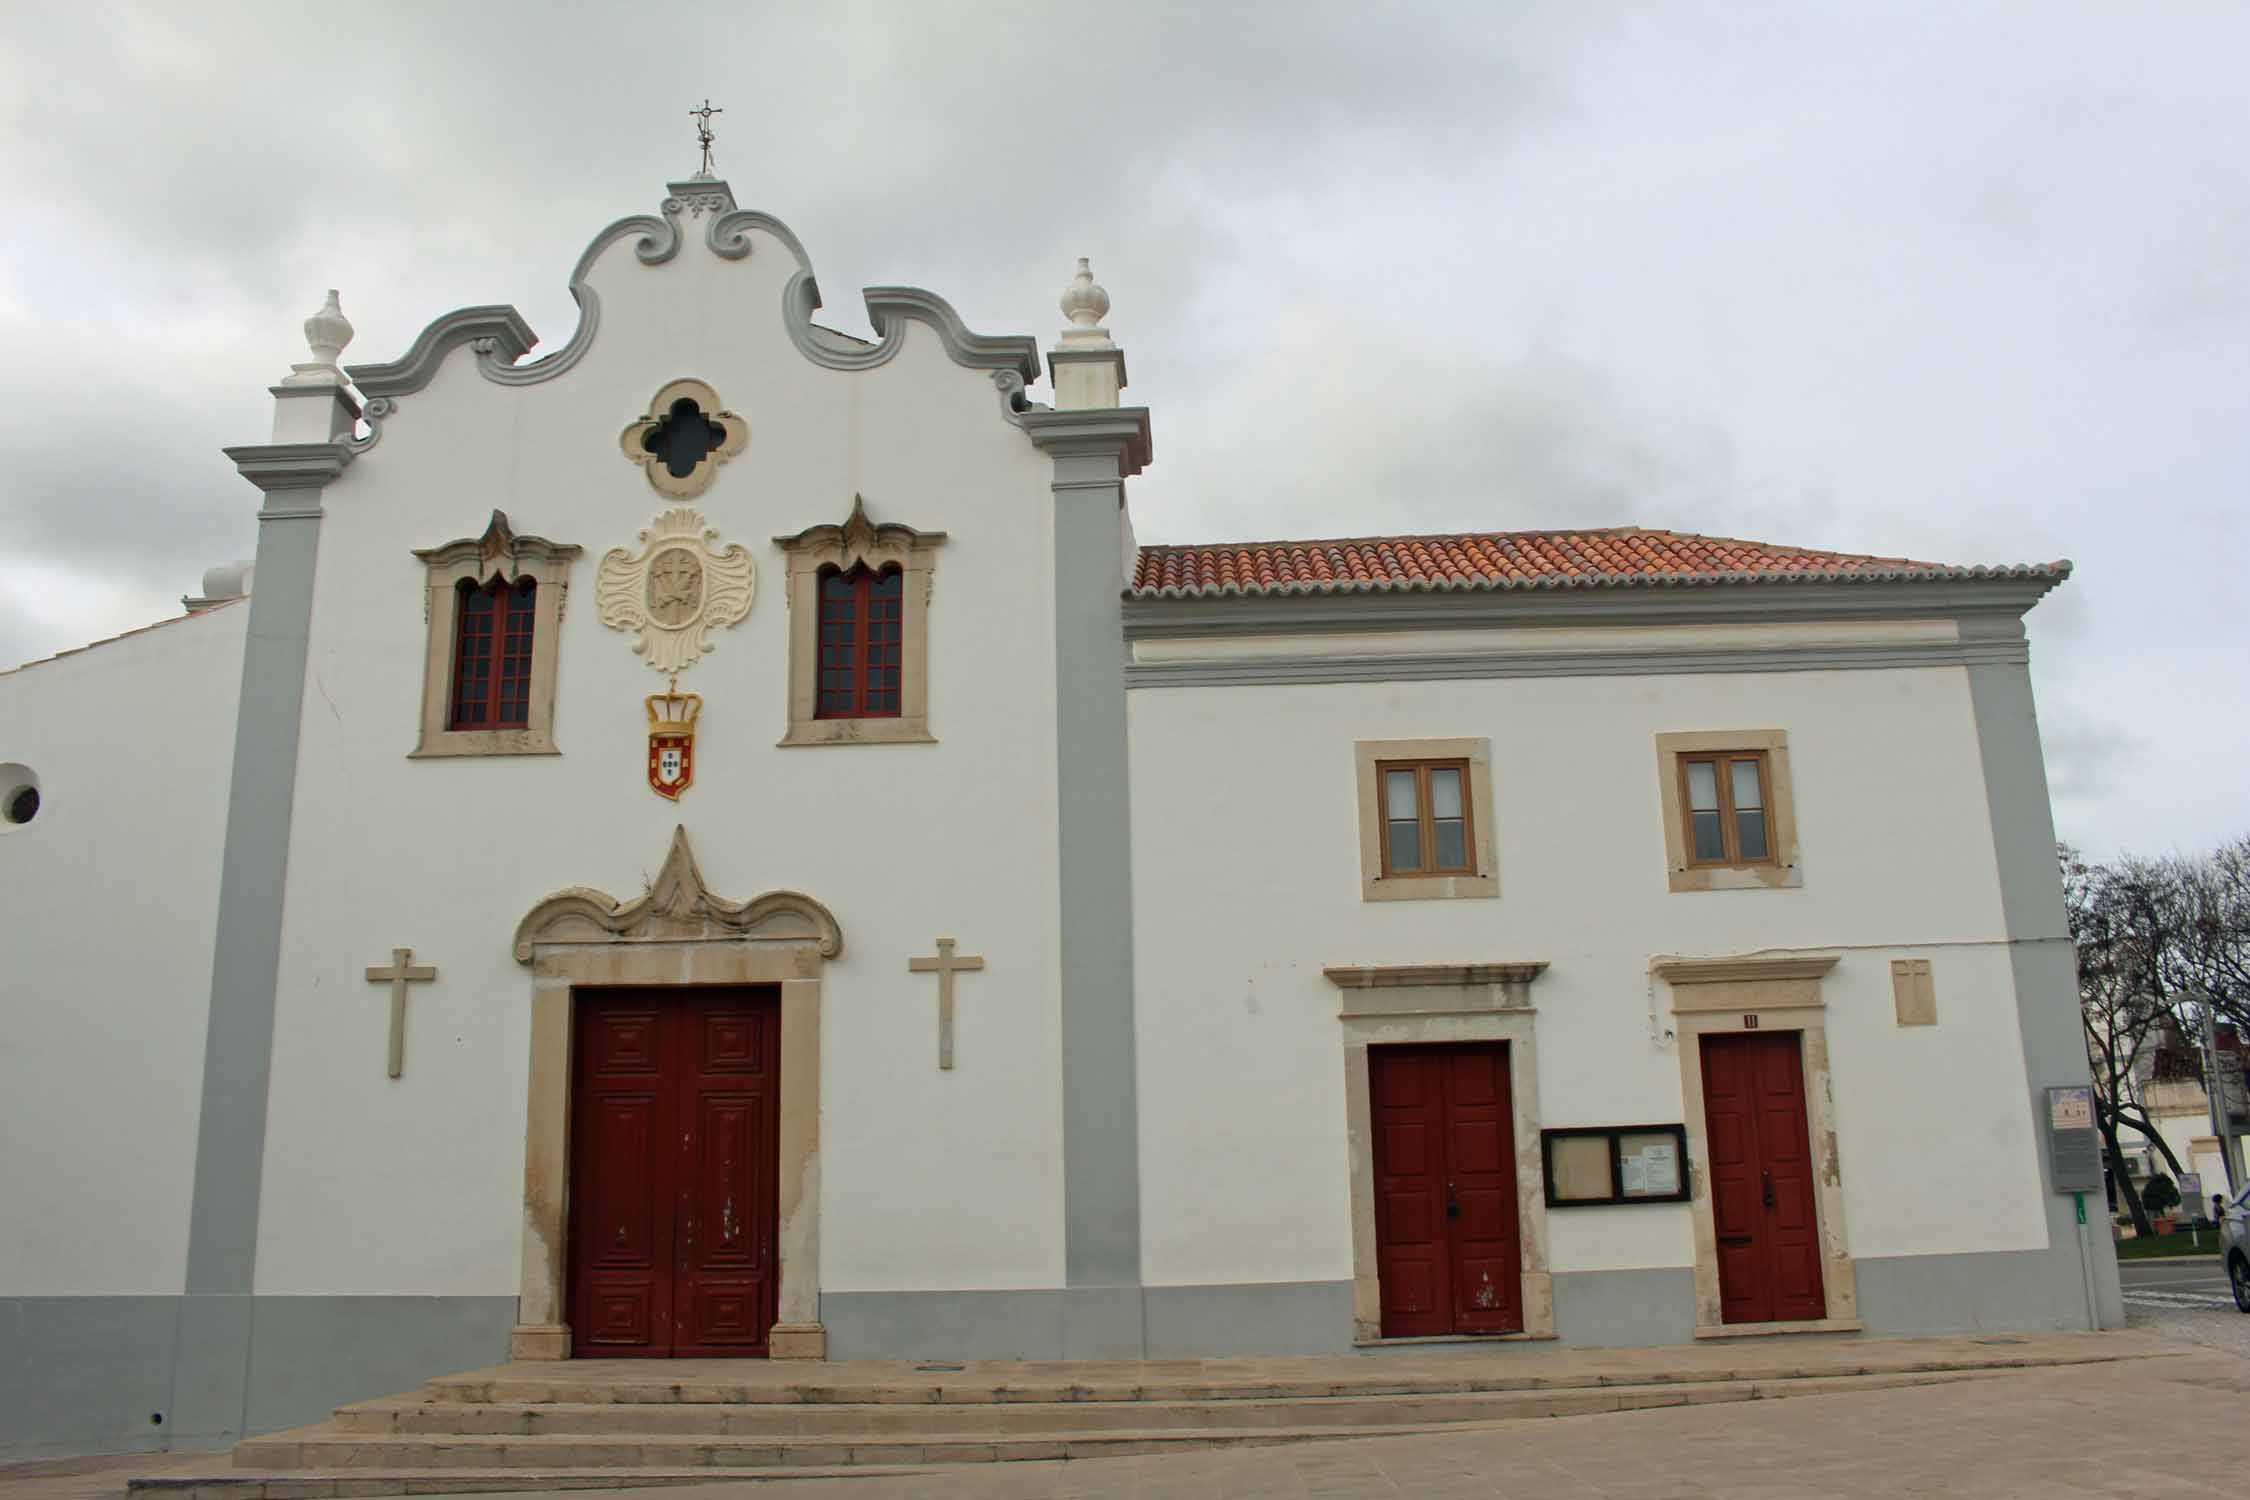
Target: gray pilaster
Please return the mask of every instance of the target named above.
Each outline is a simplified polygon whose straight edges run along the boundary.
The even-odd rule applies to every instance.
[[[1147,462],[1149,425],[1145,409],[1113,408],[1027,413],[1025,430],[1054,461],[1059,893],[1066,1283],[1062,1333],[1064,1358],[1139,1357],[1146,1347],[1140,1278],[1140,1229],[1127,740],[1120,533],[1124,480]]]
[[[2043,1091],[2047,1086],[2088,1084],[2090,1075],[2079,1011],[2074,949],[2070,943],[2056,855],[2056,839],[2027,663],[1987,663],[1966,667],[1981,755],[2027,1075],[2041,1185],[2047,1212],[2050,1278],[2075,1282],[2083,1305],[2083,1277],[2090,1265],[2099,1320],[2106,1327],[2123,1325],[2123,1307],[2114,1249],[2101,1196],[2093,1193],[2083,1242],[2071,1199],[2053,1191],[2044,1152]],[[1962,618],[1962,635],[2021,640],[2024,632],[2019,616]]]
[[[181,1430],[217,1437],[241,1431],[246,1397],[268,1087],[285,881],[323,486],[342,472],[352,455],[345,443],[333,442],[236,447],[225,452],[264,494],[243,666],[218,907],[181,1334],[172,1395]]]

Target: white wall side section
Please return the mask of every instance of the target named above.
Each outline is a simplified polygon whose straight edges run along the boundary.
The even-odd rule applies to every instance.
[[[842,925],[845,949],[822,974],[822,1291],[1043,1287],[1062,1283],[1059,1063],[1050,464],[1002,414],[990,372],[954,365],[929,327],[912,323],[896,359],[856,375],[813,366],[787,340],[779,315],[792,257],[760,231],[749,259],[724,262],[703,248],[701,222],[685,221],[679,256],[647,268],[621,240],[593,271],[603,315],[591,352],[560,380],[510,389],[480,379],[465,348],[387,420],[380,443],[326,490],[279,991],[257,1284],[260,1294],[515,1294],[518,1290],[531,974],[509,952],[515,925],[542,897],[568,885],[638,896],[683,823],[712,891],[736,899],[787,888],[824,902]],[[845,519],[858,493],[873,518],[943,532],[928,615],[931,745],[776,748],[787,727],[788,608],[783,555],[770,538]],[[522,532],[582,546],[561,620],[554,757],[414,760],[424,643],[423,568],[409,551],[480,533],[495,506]],[[663,510],[685,502],[757,562],[752,611],[679,681],[702,696],[694,785],[675,806],[647,787],[645,697],[665,684],[596,611],[596,568]],[[686,375],[709,382],[751,428],[748,446],[690,503],[658,495],[617,442],[661,385]],[[401,945],[440,973],[410,997],[404,1077],[386,1078],[387,993],[362,976]],[[987,966],[958,980],[957,1065],[937,1070],[935,980],[906,969],[944,935]]]
[[[0,761],[27,764],[39,778],[43,802],[32,823],[0,827],[0,919],[9,952],[0,974],[0,1256],[0,1296],[175,1295],[183,1290],[221,855],[248,605],[236,603],[0,675]]]
[[[1324,966],[1544,959],[1552,966],[1532,987],[1545,1126],[1678,1122],[1683,1109],[1675,1042],[1650,1039],[1650,1005],[1668,1013],[1668,990],[1650,979],[1651,958],[1805,949],[1843,952],[1824,986],[1851,1253],[1862,1257],[2045,1247],[2046,1235],[1975,724],[1960,668],[1136,690],[1130,695],[1145,1267],[1150,1284],[1339,1280],[1351,1275],[1341,1037]],[[1367,903],[1360,899],[1352,744],[1355,739],[1489,737],[1501,891],[1497,900]],[[1803,872],[1802,888],[1674,894],[1668,889],[1654,737],[1663,732],[1733,728],[1787,731]],[[1691,1264],[1686,1206],[1549,1212],[1553,1271]],[[1888,963],[1894,956],[1932,959],[1940,1025],[1897,1026]]]

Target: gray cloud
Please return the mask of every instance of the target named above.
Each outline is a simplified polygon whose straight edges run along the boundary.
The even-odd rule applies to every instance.
[[[264,435],[268,385],[297,353],[297,324],[333,284],[360,330],[353,358],[386,359],[448,307],[510,300],[554,343],[574,322],[563,278],[585,239],[693,164],[686,108],[708,91],[721,106],[720,165],[743,199],[784,215],[807,241],[839,327],[862,329],[861,284],[931,285],[979,328],[1048,336],[1072,255],[1094,255],[1160,454],[1134,495],[1137,525],[1152,540],[1633,523],[1964,562],[2075,557],[2081,574],[2031,616],[2064,830],[2091,848],[2200,843],[2250,825],[2235,580],[2250,462],[2240,391],[2250,352],[2250,165],[2238,150],[2243,12],[2040,3],[1829,8],[1729,4],[1115,6],[455,4],[402,0],[364,18],[283,3],[45,10],[0,60],[0,659],[47,653],[164,613],[207,564],[247,552],[256,500],[215,450]]]

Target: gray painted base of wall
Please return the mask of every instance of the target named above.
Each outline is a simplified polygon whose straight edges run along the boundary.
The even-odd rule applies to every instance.
[[[318,1421],[343,1402],[405,1392],[432,1376],[503,1361],[518,1305],[514,1297],[173,1297],[0,1297],[0,1459],[223,1446],[241,1435]]]
[[[503,1361],[518,1305],[513,1297],[206,1297],[0,1298],[0,1459],[222,1445],[240,1435],[318,1421],[340,1403],[407,1391],[432,1376]],[[1333,1282],[967,1291],[825,1293],[820,1304],[831,1359],[1195,1358],[1261,1354],[1395,1353],[1433,1347],[1414,1343],[1358,1349],[1351,1343],[1351,1285]],[[1860,1259],[1855,1262],[1860,1312],[1867,1335],[2010,1332],[2086,1328],[2088,1313],[2076,1239],[2039,1251]],[[1693,1273],[1685,1267],[1555,1274],[1557,1343],[1578,1348],[1683,1344],[1693,1339]],[[1481,1345],[1496,1352],[1551,1347],[1543,1342]]]

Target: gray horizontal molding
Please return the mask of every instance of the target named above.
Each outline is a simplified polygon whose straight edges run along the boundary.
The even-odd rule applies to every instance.
[[[352,445],[340,442],[233,446],[221,450],[235,464],[241,476],[265,493],[313,491],[315,496],[310,513],[319,514],[317,492],[330,480],[340,475],[355,455]],[[268,505],[273,513],[288,515],[306,509],[303,505]]]
[[[1808,580],[1554,588],[1414,590],[1165,598],[1127,593],[1122,614],[1128,639],[1378,632],[1481,627],[1827,622],[1851,620],[1952,619],[1980,635],[2021,634],[2020,619],[2059,579],[2011,578],[1971,579]]]
[[[1565,651],[1134,663],[1126,668],[1128,689],[1436,680],[1614,676],[1693,675],[1944,667],[2026,662],[2029,654],[2023,641],[1977,641],[1658,651],[1575,652]]]
[[[1037,408],[1024,413],[1020,423],[1039,449],[1061,456],[1117,456],[1119,477],[1128,477],[1140,473],[1153,458],[1150,414],[1145,406],[1059,410]],[[1090,471],[1083,475],[1066,475],[1058,471],[1054,489],[1099,488],[1114,485],[1114,479]],[[1128,594],[1125,604],[1127,638],[1135,634],[1131,625],[1133,602]]]
[[[473,307],[446,314],[425,328],[404,357],[388,363],[350,366],[346,371],[367,401],[370,435],[356,445],[363,451],[379,441],[382,421],[396,411],[396,397],[424,388],[453,349],[470,342],[477,352],[479,374],[496,385],[527,386],[554,379],[572,369],[589,351],[600,325],[601,303],[587,279],[593,265],[616,241],[638,235],[634,256],[645,266],[671,262],[683,244],[679,218],[709,216],[703,243],[722,259],[744,259],[752,252],[751,229],[767,232],[786,247],[798,266],[783,290],[784,329],[803,356],[827,369],[860,370],[882,366],[898,353],[908,321],[921,321],[932,327],[955,364],[992,371],[1003,415],[1013,422],[1029,406],[1024,389],[1041,372],[1036,342],[1029,337],[980,335],[969,330],[950,304],[932,292],[910,287],[871,287],[864,292],[869,319],[879,338],[874,344],[816,325],[811,318],[822,302],[808,257],[795,233],[770,213],[738,209],[728,183],[714,180],[671,183],[658,215],[634,215],[614,221],[592,239],[572,270],[568,288],[579,309],[579,321],[569,340],[554,352],[527,364],[516,363],[538,340],[512,305]]]

